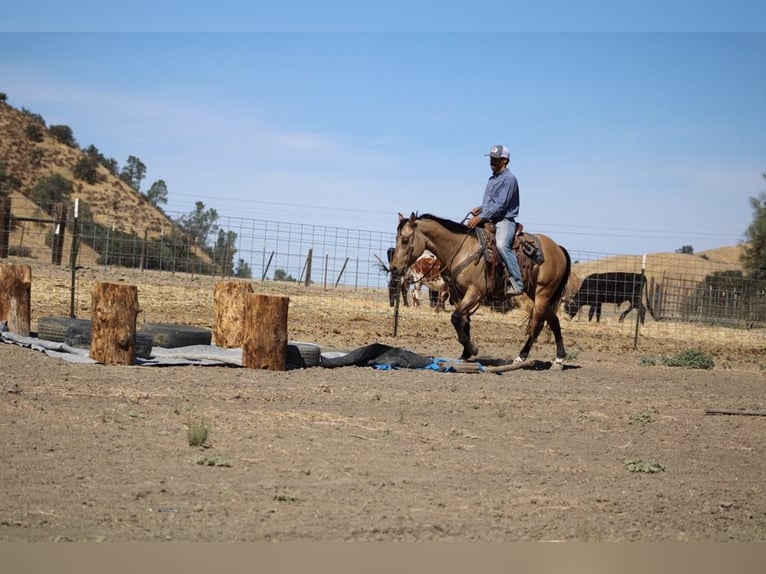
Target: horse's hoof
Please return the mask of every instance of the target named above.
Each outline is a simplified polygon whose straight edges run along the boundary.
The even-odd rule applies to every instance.
[[[550,368],[549,370],[555,371],[559,371],[563,370],[564,366],[563,360],[559,358],[557,358],[553,363]]]

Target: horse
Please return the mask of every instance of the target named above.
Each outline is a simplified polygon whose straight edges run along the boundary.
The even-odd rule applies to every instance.
[[[396,236],[396,244],[389,265],[392,276],[400,276],[428,248],[442,263],[442,274],[449,287],[450,299],[455,307],[450,319],[463,350],[460,358],[465,361],[478,354],[478,346],[470,339],[470,318],[484,301],[505,298],[505,269],[495,253],[493,257],[486,257],[495,251],[489,248],[492,242],[487,240],[487,231],[471,230],[465,225],[429,214],[417,215],[413,212],[408,219],[400,213]],[[525,363],[545,323],[549,325],[554,335],[557,355],[551,367],[555,369],[562,368],[566,352],[557,315],[557,309],[571,272],[571,259],[567,250],[546,235],[522,233],[518,232],[513,245],[520,263],[526,294],[533,302],[529,310],[526,325],[526,340],[514,364]],[[536,243],[542,255],[541,262],[535,262],[522,246]]]
[[[431,306],[438,312],[445,309],[445,304],[448,297],[448,287],[441,274],[441,262],[430,252],[426,251],[411,265],[405,275],[408,283],[412,285],[413,289],[412,295],[413,307],[419,307],[420,294],[421,287],[425,286],[429,292],[429,301]]]

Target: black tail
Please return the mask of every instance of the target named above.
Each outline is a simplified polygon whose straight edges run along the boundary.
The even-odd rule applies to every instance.
[[[643,290],[645,294],[646,298],[646,306],[649,311],[652,317],[655,321],[659,321],[659,320],[653,309],[651,302],[652,297],[650,296],[649,289],[649,283],[644,276],[644,281]]]
[[[566,288],[571,271],[571,258],[567,250],[563,246],[559,245],[559,247],[565,256],[566,262],[566,267],[565,272],[555,291],[551,301],[551,307],[555,310],[560,303],[565,289]]]

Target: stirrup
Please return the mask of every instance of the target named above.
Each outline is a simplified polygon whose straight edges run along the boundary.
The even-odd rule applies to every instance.
[[[509,278],[509,282],[507,286],[505,291],[505,295],[512,297],[518,296],[524,293],[524,288],[519,286],[519,285],[513,278]]]

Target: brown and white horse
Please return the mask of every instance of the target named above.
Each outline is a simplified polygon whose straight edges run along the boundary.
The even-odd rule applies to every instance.
[[[420,216],[412,213],[409,219],[399,214],[395,249],[390,261],[390,270],[393,276],[401,276],[428,248],[442,263],[442,275],[448,285],[451,302],[455,305],[451,320],[463,349],[461,359],[467,359],[478,354],[478,347],[470,338],[470,317],[484,301],[503,297],[505,285],[502,265],[494,269],[484,256],[486,249],[475,230],[469,230],[465,225],[427,214]],[[571,260],[567,251],[546,235],[535,234],[543,255],[542,263],[534,263],[521,249],[517,251],[527,296],[533,301],[527,321],[527,338],[515,362],[522,362],[526,360],[545,323],[549,325],[555,337],[557,355],[552,368],[562,368],[566,352],[556,311],[571,272]]]
[[[413,286],[413,295],[412,293],[413,306],[419,306],[420,302],[419,292],[424,285],[429,291],[429,299],[436,312],[445,309],[445,303],[449,295],[448,287],[441,274],[441,262],[430,252],[426,251],[411,265],[406,273],[408,276],[408,282]]]

